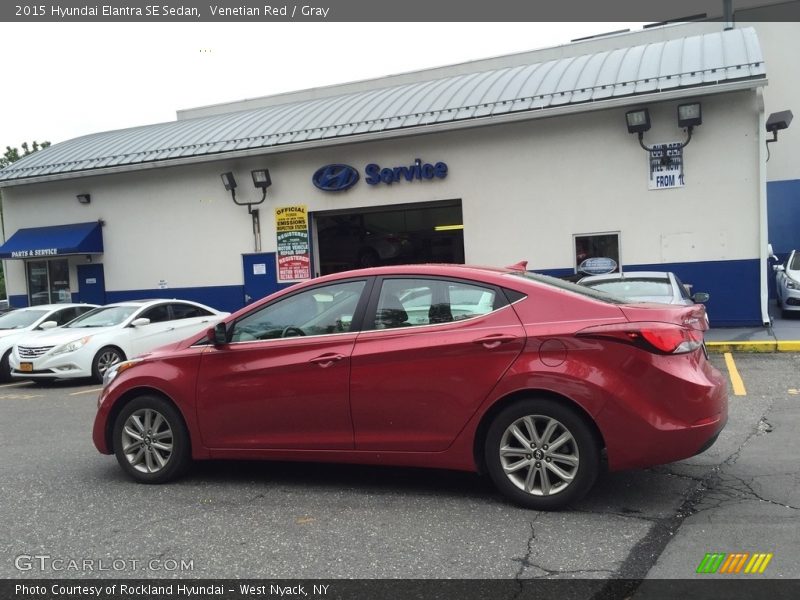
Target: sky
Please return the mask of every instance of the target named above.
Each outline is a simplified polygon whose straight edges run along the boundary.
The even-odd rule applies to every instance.
[[[359,80],[569,43],[571,39],[627,28],[640,30],[642,23],[140,23],[3,23],[0,30],[5,56],[0,62],[0,151],[35,140],[56,143],[91,133],[175,120],[177,110]]]

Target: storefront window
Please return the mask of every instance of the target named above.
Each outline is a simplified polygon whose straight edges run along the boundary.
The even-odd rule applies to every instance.
[[[580,273],[581,264],[588,259],[592,258],[596,259],[600,259],[604,258],[613,260],[617,267],[611,272],[619,272],[619,233],[603,233],[600,234],[574,235],[575,262],[575,267],[576,273]]]
[[[29,305],[34,306],[39,305],[71,302],[71,295],[69,283],[69,268],[67,259],[53,259],[55,260],[27,261],[27,273],[29,296]]]

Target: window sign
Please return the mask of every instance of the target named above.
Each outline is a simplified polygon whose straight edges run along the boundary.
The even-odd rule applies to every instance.
[[[289,282],[306,280],[310,278],[310,256],[307,208],[304,204],[286,207],[276,208],[277,257],[277,278],[279,282]]]
[[[648,155],[649,165],[649,190],[655,190],[668,189],[684,187],[685,183],[683,169],[683,145],[680,141],[653,145]]]
[[[599,233],[597,234],[583,234],[574,236],[575,268],[576,273],[583,274],[588,274],[619,272],[619,233]]]

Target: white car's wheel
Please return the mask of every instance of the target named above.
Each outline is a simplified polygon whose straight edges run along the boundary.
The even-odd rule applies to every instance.
[[[100,349],[94,358],[92,365],[92,374],[94,379],[98,382],[102,382],[106,371],[115,365],[126,360],[125,354],[118,348],[111,346],[107,346]]]

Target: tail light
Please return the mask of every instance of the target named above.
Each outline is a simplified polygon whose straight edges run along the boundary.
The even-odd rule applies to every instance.
[[[657,322],[633,322],[589,327],[578,332],[576,336],[600,339],[606,339],[630,344],[653,353],[664,354],[681,354],[691,352],[702,346],[703,340],[703,331],[677,324]]]

